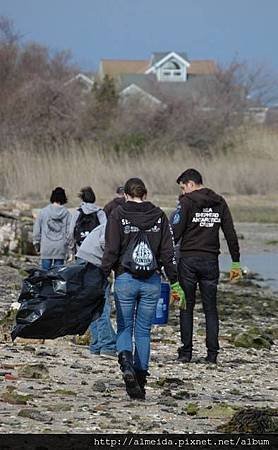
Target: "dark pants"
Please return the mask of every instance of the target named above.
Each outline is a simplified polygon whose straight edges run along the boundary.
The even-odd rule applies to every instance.
[[[178,271],[179,275],[179,282],[185,293],[186,299],[186,309],[180,311],[180,318],[181,340],[183,344],[183,352],[192,353],[193,313],[195,303],[197,283],[199,286],[206,322],[206,344],[208,352],[215,353],[219,350],[218,336],[219,330],[219,322],[217,308],[217,286],[219,278],[219,269],[218,258],[191,257],[181,257],[179,261]]]

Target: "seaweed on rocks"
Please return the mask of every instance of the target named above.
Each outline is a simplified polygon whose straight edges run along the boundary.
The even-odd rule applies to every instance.
[[[242,409],[234,414],[230,421],[225,424],[218,427],[217,430],[226,433],[274,433],[278,431],[278,410],[276,409],[264,408],[266,409],[249,408],[245,408],[247,409]]]

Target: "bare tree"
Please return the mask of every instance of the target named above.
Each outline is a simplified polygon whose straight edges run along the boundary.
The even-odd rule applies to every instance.
[[[218,73],[228,75],[230,76],[230,82],[231,86],[238,86],[244,92],[245,98],[249,104],[264,106],[278,101],[278,73],[273,70],[270,66],[264,63],[251,63],[243,60],[235,59],[226,67],[218,67]]]
[[[74,75],[78,69],[72,62],[70,51],[52,52],[46,47],[36,43],[21,44],[19,33],[14,31],[13,21],[1,16],[0,21],[0,129],[1,143],[23,139],[38,142],[52,142],[72,138],[76,133],[76,128],[79,122],[80,100],[80,93],[71,85],[66,85],[65,81]]]
[[[10,45],[18,43],[20,41],[21,35],[15,29],[14,23],[11,19],[6,16],[1,15],[0,18],[0,41],[1,45],[5,44],[6,45]]]

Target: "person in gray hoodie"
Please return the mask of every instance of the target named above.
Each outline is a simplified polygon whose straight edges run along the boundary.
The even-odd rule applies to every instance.
[[[106,224],[107,220],[106,215],[102,208],[101,208],[95,204],[96,198],[93,189],[89,186],[80,189],[79,198],[81,198],[82,202],[79,208],[73,213],[70,225],[69,236],[69,243],[72,255],[77,251],[84,240],[94,228],[101,224]]]
[[[89,329],[91,334],[90,351],[92,355],[98,355],[107,358],[116,357],[116,334],[111,323],[110,317],[111,309],[109,290],[109,285],[107,285],[105,292],[105,303],[103,312],[100,318],[92,322]],[[76,257],[79,259],[87,261],[95,266],[100,267],[102,263],[102,259],[105,245],[105,230],[106,224],[101,224],[92,230],[82,243],[77,252]]]
[[[65,259],[68,253],[68,236],[71,218],[71,214],[64,205],[67,203],[67,199],[64,188],[56,187],[51,194],[50,201],[51,203],[41,210],[35,221],[33,229],[33,244],[37,252],[40,253],[41,259],[41,265],[43,269],[48,270],[53,267],[63,265]]]

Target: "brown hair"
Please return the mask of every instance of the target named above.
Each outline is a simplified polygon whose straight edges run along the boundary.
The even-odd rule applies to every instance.
[[[77,195],[84,201],[82,202],[89,203],[94,203],[96,200],[95,194],[92,188],[93,187],[87,186],[81,189],[79,194]]]
[[[143,181],[139,178],[131,178],[125,183],[124,190],[125,194],[126,194],[132,197],[132,198],[136,197],[142,199],[146,194],[147,196],[147,190],[145,185]]]

